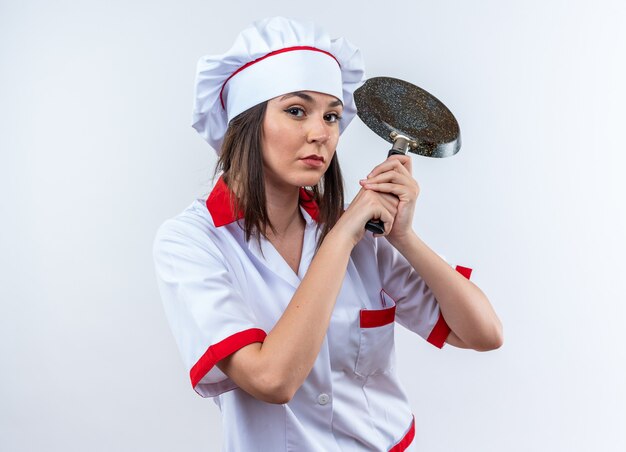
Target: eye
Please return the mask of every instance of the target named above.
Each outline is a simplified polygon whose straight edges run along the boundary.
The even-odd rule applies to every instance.
[[[295,106],[285,109],[284,111],[290,115],[297,117],[302,117],[306,114],[303,108]]]
[[[329,113],[324,116],[324,120],[328,122],[333,123],[338,122],[341,118],[341,116],[336,113]]]

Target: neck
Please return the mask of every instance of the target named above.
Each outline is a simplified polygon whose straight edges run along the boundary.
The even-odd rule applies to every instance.
[[[266,202],[268,214],[270,220],[275,229],[275,234],[270,231],[265,231],[275,237],[280,238],[291,233],[301,227],[305,222],[299,207],[299,187],[291,187],[288,189],[272,187],[270,184],[266,184]]]

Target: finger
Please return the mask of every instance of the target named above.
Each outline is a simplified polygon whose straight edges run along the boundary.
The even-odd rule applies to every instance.
[[[387,193],[383,193],[372,190],[367,189],[363,186],[355,199],[356,201],[357,197],[368,199],[365,202],[370,204],[374,206],[381,204],[386,207],[394,207],[399,203],[399,199],[395,195]]]
[[[369,179],[362,180],[360,183],[363,188],[380,192],[385,191],[380,188],[383,187],[390,187],[384,185],[385,183],[390,184],[397,185],[396,189],[388,192],[400,196],[399,190],[401,190],[404,186],[406,196],[409,198],[417,198],[420,190],[417,181],[411,176],[402,176],[394,172],[388,172]]]
[[[388,235],[392,229],[395,216],[385,209],[381,209],[380,216],[379,218],[382,223],[383,221],[384,231],[382,234],[374,234],[374,236],[379,237]]]
[[[377,192],[372,190],[363,189],[357,195],[358,198],[362,198],[362,206],[368,210],[371,209],[371,219],[379,220],[383,222],[390,219],[393,221],[397,213],[397,207],[399,203],[399,199],[395,195]],[[353,200],[352,205],[355,205]],[[368,205],[371,207],[366,207]]]
[[[397,212],[397,208],[400,201],[398,197],[392,194],[383,193],[379,192],[376,192],[379,197],[381,203],[391,214],[395,218]]]
[[[411,174],[411,157],[404,155],[392,155],[386,160],[380,164],[375,167],[370,173],[368,177],[374,176],[383,172],[388,171],[394,171],[405,174]]]
[[[386,171],[386,172],[360,180],[359,182],[363,184],[380,183],[384,182],[388,182],[406,185],[412,184],[416,182],[410,174],[402,174],[398,172],[394,171]]]
[[[386,161],[390,161],[395,160],[399,161],[403,168],[408,170],[410,173],[412,162],[412,160],[410,156],[406,154],[394,154],[396,155],[389,156]]]
[[[393,194],[400,198],[401,196],[405,197],[409,197],[410,193],[404,185],[389,183],[376,183],[372,184],[368,183],[364,185],[364,188],[380,192]]]

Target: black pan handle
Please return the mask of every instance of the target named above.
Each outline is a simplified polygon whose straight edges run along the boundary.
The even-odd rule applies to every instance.
[[[376,234],[384,234],[384,223],[379,220],[371,219],[365,224],[365,229],[372,232]],[[388,153],[388,157],[392,155],[405,155],[405,153],[401,151],[392,148]]]

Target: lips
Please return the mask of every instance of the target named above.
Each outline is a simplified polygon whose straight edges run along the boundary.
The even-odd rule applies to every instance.
[[[310,155],[299,160],[308,167],[318,169],[324,167],[324,159],[322,156],[314,155]]]
[[[303,158],[302,159],[302,160],[306,160],[310,159],[314,160],[318,160],[322,162],[324,162],[324,158],[323,156],[315,155],[310,155]]]

